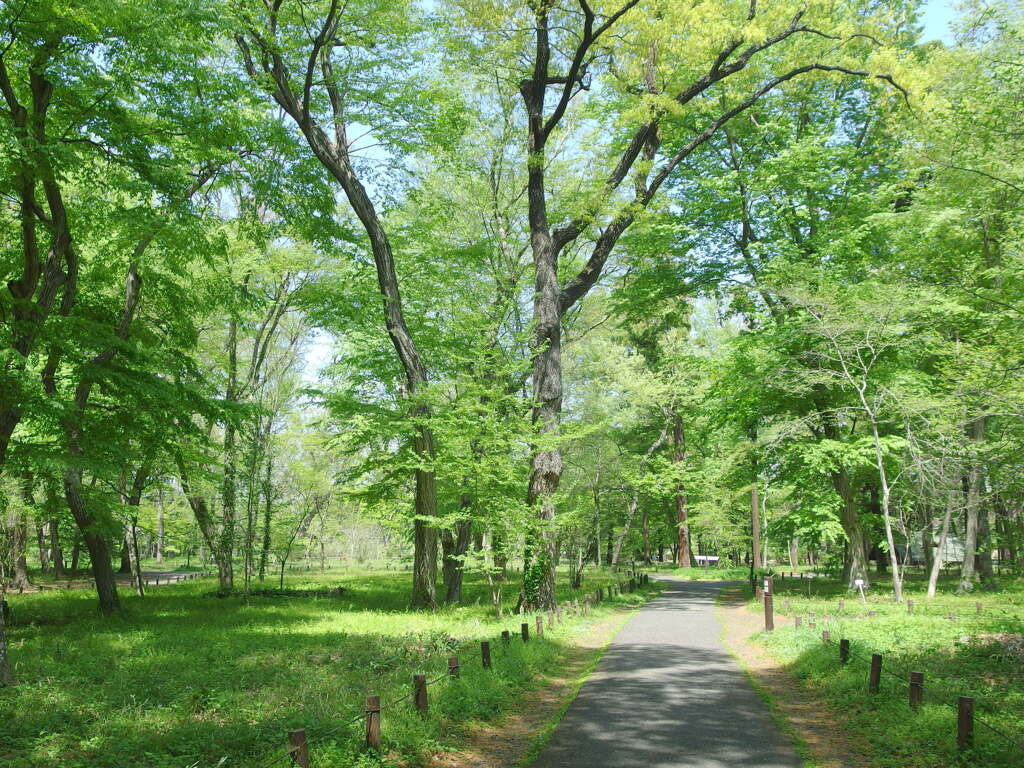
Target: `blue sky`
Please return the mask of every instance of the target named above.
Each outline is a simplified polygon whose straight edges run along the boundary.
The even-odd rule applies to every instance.
[[[949,29],[949,22],[956,17],[953,0],[928,0],[924,6],[923,20],[924,30],[923,38],[925,41],[937,39],[951,44],[952,38]]]

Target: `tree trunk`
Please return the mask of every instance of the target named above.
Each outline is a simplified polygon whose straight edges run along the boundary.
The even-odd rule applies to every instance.
[[[119,609],[119,603],[109,547],[96,519],[87,509],[81,494],[81,470],[69,469],[64,472],[65,497],[70,511],[80,530],[89,554],[101,610],[107,616]]]
[[[688,521],[688,502],[684,484],[681,478],[675,490],[675,503],[677,536],[676,553],[676,565],[681,568],[688,568],[692,566],[692,561],[690,555],[690,535]],[[674,414],[673,427],[673,461],[676,463],[680,478],[685,460],[685,434],[680,413],[677,410]]]
[[[414,531],[414,554],[411,608],[434,608],[437,604],[436,591],[438,530],[432,521],[437,515],[437,502],[434,472],[422,468],[416,470],[415,477],[416,483]],[[427,427],[420,427],[413,441],[416,454],[432,462],[435,457],[433,434]]]
[[[47,523],[37,522],[36,528],[37,546],[40,563],[40,572],[47,573],[50,569],[49,552],[47,544]]]
[[[856,498],[848,473],[844,468],[832,473],[831,479],[834,487],[841,500],[840,521],[847,538],[846,556],[844,562],[843,579],[850,590],[856,589],[855,580],[862,579],[866,588],[870,584],[865,549],[865,537],[857,511]]]
[[[927,594],[927,598],[934,598],[936,591],[937,581],[943,565],[943,558],[952,515],[955,505],[955,501],[957,494],[956,490],[951,489],[948,496],[946,508],[941,528],[939,541],[930,567]]]
[[[164,560],[165,519],[162,494],[162,489],[157,509],[157,532],[155,558],[156,564],[163,564]]]
[[[791,568],[797,568],[799,561],[799,537],[795,536],[789,540],[789,563]]]
[[[978,576],[975,566],[975,558],[978,548],[979,515],[981,504],[981,486],[983,474],[980,458],[973,455],[967,480],[967,496],[965,514],[964,554],[958,593],[970,592],[978,580]],[[984,439],[986,417],[978,417],[968,427],[968,435],[976,450]]]
[[[27,526],[26,515],[22,512],[18,512],[14,519],[12,529],[12,552],[11,559],[13,567],[13,577],[11,585],[11,589],[21,592],[30,585],[26,558],[27,538]]]
[[[9,661],[8,648],[8,642],[6,632],[6,624],[3,607],[7,606],[4,601],[5,593],[0,590],[0,687],[12,686],[16,684],[12,666]]]
[[[441,531],[441,541],[443,553],[443,581],[446,591],[445,603],[450,604],[457,604],[462,602],[462,587],[464,570],[463,559],[468,550],[471,541],[472,529],[472,521],[468,519],[458,521],[455,525],[455,531],[445,529]],[[462,504],[464,511],[468,506],[468,498],[464,497]]]
[[[128,547],[132,578],[131,577],[132,586],[136,589],[136,594],[140,597],[144,597],[145,591],[144,578],[142,574],[138,542],[138,532],[137,521],[133,519],[130,524],[128,530]]]
[[[123,535],[121,539],[120,562],[118,573],[123,574],[132,574],[130,551],[129,542],[129,537],[127,527],[123,529]]]
[[[763,568],[761,552],[760,507],[758,496],[758,485],[756,475],[755,480],[751,487],[751,519],[752,541],[752,566],[755,571]]]
[[[642,513],[641,525],[644,561],[646,565],[651,562],[651,551],[649,525],[649,513],[646,506]]]
[[[265,578],[271,546],[271,525],[273,506],[273,492],[272,477],[273,457],[270,451],[267,451],[264,480],[262,489],[264,500],[263,526],[260,558],[259,565],[259,581],[263,582]]]

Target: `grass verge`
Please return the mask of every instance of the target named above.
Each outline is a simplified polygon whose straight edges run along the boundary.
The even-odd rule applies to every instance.
[[[543,641],[499,643],[502,628],[518,636],[519,622],[534,617],[493,618],[483,583],[467,578],[467,605],[418,614],[405,610],[408,574],[347,572],[288,576],[287,587],[303,589],[346,588],[342,595],[305,598],[212,598],[213,579],[152,589],[146,598],[125,597],[123,614],[107,620],[97,617],[90,592],[61,591],[15,597],[10,635],[12,655],[21,684],[0,694],[0,765],[15,768],[55,764],[75,768],[110,767],[259,766],[284,750],[289,729],[305,728],[315,765],[418,765],[424,755],[457,744],[465,723],[491,720],[519,705],[522,693],[557,665],[587,625],[606,619],[617,608],[641,604],[647,591],[605,600],[588,617],[569,620],[545,632]],[[364,700],[370,693],[382,697],[383,755],[362,750]],[[408,700],[414,672],[443,678],[429,688],[430,716],[422,719]],[[622,577],[594,571],[582,588],[585,593]],[[481,668],[479,640],[491,640],[494,670]],[[459,656],[462,674],[457,680],[444,677],[448,655]],[[574,597],[563,584],[560,600]]]

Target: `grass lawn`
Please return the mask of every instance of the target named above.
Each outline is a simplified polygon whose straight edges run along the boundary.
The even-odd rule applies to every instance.
[[[261,765],[286,747],[288,729],[306,728],[315,766],[416,765],[421,754],[457,742],[463,722],[490,719],[511,708],[539,674],[556,667],[573,638],[617,606],[641,604],[658,586],[603,602],[589,617],[569,620],[525,644],[517,638],[506,648],[497,640],[504,628],[518,635],[522,617],[493,618],[485,582],[467,576],[467,605],[428,613],[407,611],[409,573],[339,571],[288,574],[285,585],[295,588],[345,587],[341,597],[214,598],[215,578],[152,588],[143,600],[122,589],[123,614],[107,620],[98,617],[92,592],[67,590],[12,596],[11,655],[20,685],[0,691],[0,765],[15,768],[60,765],[69,768],[170,768]],[[451,654],[458,654],[462,667],[461,678],[429,686],[431,717],[422,720],[407,700],[387,706],[410,693],[412,674],[443,675]],[[383,758],[363,751],[365,696],[378,694],[382,700]],[[590,570],[582,589],[587,592],[626,577]],[[481,669],[479,640],[491,640],[494,671]],[[509,583],[505,603],[514,605],[517,583]],[[561,600],[573,598],[560,575]]]
[[[925,596],[926,581],[920,576],[910,576],[904,596],[913,602],[913,613],[891,600],[891,582],[876,582],[864,605],[856,594],[848,594],[839,583],[822,579],[775,579],[776,631],[757,636],[775,657],[786,664],[813,691],[845,715],[841,725],[870,742],[875,766],[984,766],[988,768],[1022,768],[1024,758],[1024,581],[1003,578],[999,592],[978,591],[968,596],[955,596],[956,579],[941,582],[938,596],[930,601]],[[975,699],[974,749],[959,753],[956,745],[957,697],[970,696]],[[916,714],[908,706],[908,682],[911,671],[924,673],[924,704]],[[870,659],[872,653],[883,654],[883,670],[880,693],[870,695],[867,690]],[[838,641],[849,638],[853,657],[845,667],[839,663]],[[988,729],[980,720],[1005,733],[1009,741]],[[829,629],[831,642],[825,645],[820,631]],[[802,617],[802,628],[795,629],[795,616]],[[761,606],[751,601],[751,609],[761,611]]]

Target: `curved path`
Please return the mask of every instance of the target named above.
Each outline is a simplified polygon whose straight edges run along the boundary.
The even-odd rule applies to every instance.
[[[668,589],[634,615],[617,635],[531,768],[625,768],[631,765],[646,768],[801,768],[804,764],[771,719],[766,706],[752,688],[734,658],[722,647],[720,627],[713,612],[716,595],[726,583],[668,581]]]

